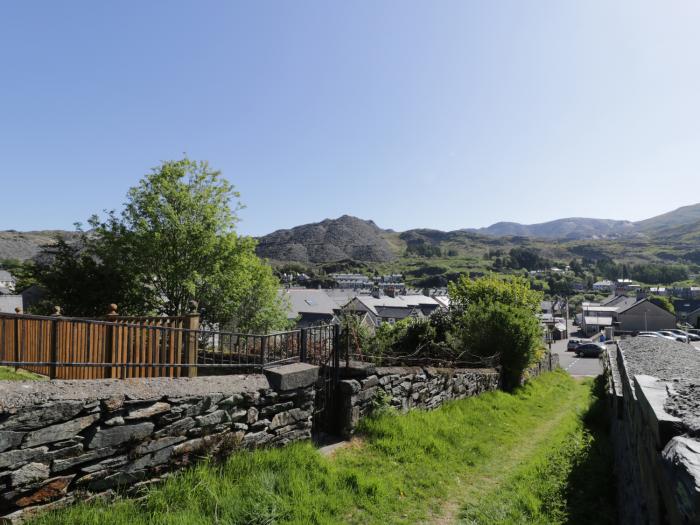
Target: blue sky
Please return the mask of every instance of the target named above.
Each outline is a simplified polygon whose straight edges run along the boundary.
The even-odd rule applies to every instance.
[[[700,34],[697,30],[698,2],[516,1],[283,1],[271,2],[195,1],[42,1],[0,2],[0,189],[0,229],[66,228],[100,210],[120,207],[127,189],[161,160],[187,156],[208,160],[235,184],[245,204],[240,231],[254,235],[348,213],[397,230],[419,227],[446,229],[483,226],[503,219],[529,223],[569,216],[640,219],[700,200],[697,175],[700,162]]]

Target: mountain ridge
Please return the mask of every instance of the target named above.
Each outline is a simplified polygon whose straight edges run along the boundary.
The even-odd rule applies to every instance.
[[[700,203],[682,207],[663,214],[636,222],[620,220],[573,217],[528,225],[512,222],[499,222],[484,228],[466,228],[447,232],[428,228],[416,228],[401,232],[381,228],[373,221],[346,215],[340,217],[278,230],[258,238],[257,255],[276,261],[291,261],[314,264],[338,261],[347,259],[377,263],[392,262],[403,253],[410,252],[417,255],[429,254],[431,249],[446,243],[457,251],[469,251],[470,246],[497,246],[499,242],[509,240],[521,244],[536,240],[553,243],[557,241],[605,241],[617,239],[664,243],[673,242],[689,244],[700,241]],[[43,246],[55,242],[55,235],[64,235],[70,239],[78,233],[59,230],[49,230],[26,232],[7,230],[0,232],[0,259],[28,260],[37,256]]]

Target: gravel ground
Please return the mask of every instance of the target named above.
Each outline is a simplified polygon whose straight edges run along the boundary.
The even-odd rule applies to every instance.
[[[124,396],[128,399],[150,400],[166,397],[183,397],[216,393],[237,393],[252,392],[270,387],[265,375],[230,375],[175,379],[167,378],[147,378],[135,380],[126,379],[86,380],[18,381],[0,381],[0,411],[53,401],[68,400],[82,400],[87,401],[107,399],[113,396]]]
[[[630,375],[644,374],[656,377],[672,384],[672,388],[665,407],[668,412],[682,419],[692,435],[700,435],[700,351],[691,345],[674,341],[652,338],[628,338],[620,341],[619,345],[624,355]]]

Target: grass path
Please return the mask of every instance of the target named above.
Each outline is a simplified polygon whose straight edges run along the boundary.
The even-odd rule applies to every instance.
[[[534,455],[551,439],[554,431],[561,423],[564,418],[570,417],[571,412],[564,410],[560,410],[552,417],[543,421],[538,425],[527,429],[527,439],[520,442],[518,446],[502,450],[500,454],[486,463],[476,472],[466,473],[456,477],[456,486],[447,499],[443,502],[439,513],[428,518],[425,522],[432,525],[449,525],[457,522],[459,518],[459,513],[462,507],[475,504],[481,499],[488,495],[492,494],[509,479],[515,469]],[[581,405],[581,398],[574,399],[567,395],[565,400],[576,405]]]
[[[545,516],[543,523],[562,523],[566,512],[565,484],[560,479],[572,469],[560,467],[557,452],[581,427],[581,412],[590,404],[590,385],[577,382],[562,371],[543,375],[515,393],[495,392],[446,404],[433,412],[413,411],[405,415],[386,414],[363,421],[361,445],[338,450],[330,457],[323,457],[310,444],[298,444],[282,449],[233,454],[224,465],[204,464],[173,477],[139,501],[122,500],[109,504],[100,503],[84,504],[39,519],[37,523],[81,525],[107,523],[118,525],[233,524],[285,525],[449,523],[459,519],[467,523],[488,523],[481,518],[500,513],[514,523],[527,523],[528,516]],[[490,507],[494,499],[513,506]],[[533,481],[533,476],[553,481],[547,484]],[[550,457],[557,457],[556,468],[550,468]],[[530,485],[540,491],[528,494]]]

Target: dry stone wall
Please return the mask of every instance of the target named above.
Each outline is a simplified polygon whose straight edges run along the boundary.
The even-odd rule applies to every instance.
[[[696,395],[694,406],[677,407],[683,397],[679,395],[687,384],[697,385],[700,378],[698,371],[700,355],[692,345],[659,339],[637,337],[621,341],[618,347],[609,347],[604,357],[615,459],[615,472],[617,480],[618,519],[620,523],[648,525],[700,523],[700,427],[697,423],[700,412]]]
[[[35,513],[98,494],[108,495],[122,486],[132,493],[202,456],[228,452],[237,448],[254,448],[264,445],[277,446],[310,437],[317,367],[295,363],[269,371],[267,375],[227,376],[185,379],[167,379],[56,381],[24,383],[0,381],[0,521],[15,522]]]
[[[340,396],[339,400],[342,432],[346,437],[353,434],[360,419],[368,415],[379,406],[386,405],[405,411],[413,408],[434,409],[449,400],[467,397],[498,389],[499,383],[499,373],[493,369],[455,369],[420,367],[376,367],[359,362],[346,368],[342,369],[347,377],[340,382]]]
[[[429,367],[376,367],[366,363],[355,362],[341,369],[344,378],[340,383],[340,392],[338,401],[341,433],[347,437],[353,434],[361,418],[371,414],[374,409],[380,406],[387,405],[403,411],[415,408],[426,409],[433,409],[450,400],[465,398],[498,389],[500,385],[500,373],[495,369],[435,368]],[[523,377],[523,382],[559,367],[559,356],[547,352],[537,364],[527,370]]]

